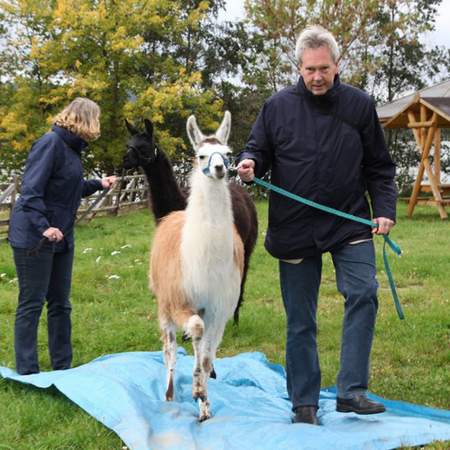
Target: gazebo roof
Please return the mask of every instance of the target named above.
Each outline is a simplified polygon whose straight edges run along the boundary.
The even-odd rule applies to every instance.
[[[390,103],[381,106],[376,109],[381,123],[387,128],[406,128],[409,121],[408,116],[408,112],[419,113],[420,105],[424,105],[430,110],[437,113],[437,127],[450,127],[450,79],[406,96],[400,98]]]

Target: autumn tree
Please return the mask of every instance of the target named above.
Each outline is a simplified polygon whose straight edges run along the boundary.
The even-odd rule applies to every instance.
[[[173,0],[100,0],[18,0],[0,3],[11,31],[8,44],[18,62],[16,71],[11,78],[14,88],[14,96],[6,115],[0,118],[0,138],[8,143],[6,151],[24,156],[32,141],[50,126],[52,116],[76,96],[86,96],[98,102],[102,110],[102,136],[91,148],[93,164],[103,170],[111,170],[119,165],[126,137],[123,122],[124,116],[134,120],[144,117],[154,120],[162,147],[170,153],[185,148],[185,141],[182,135],[172,132],[171,116],[175,114],[185,119],[193,110],[201,110],[214,125],[214,118],[220,119],[221,102],[213,92],[201,89],[201,74],[186,67],[174,58],[170,48],[158,44],[168,35],[181,41],[186,30],[200,22],[207,9],[207,2],[201,2],[186,15],[182,14],[185,2]],[[146,37],[151,35],[157,37],[155,46]],[[23,156],[15,159],[14,164],[23,163]]]
[[[439,71],[435,64],[437,60],[437,49],[427,50],[420,37],[434,28],[434,22],[440,0],[371,0],[364,2],[340,0],[299,1],[287,0],[246,0],[245,5],[249,22],[254,29],[254,33],[262,37],[264,49],[253,71],[249,73],[248,79],[262,79],[274,91],[287,84],[295,81],[297,77],[296,71],[295,46],[298,35],[307,25],[316,24],[323,26],[333,33],[341,50],[341,57],[339,63],[341,76],[346,81],[361,88],[365,88],[381,99],[389,100],[407,88],[421,86],[430,74],[436,75]],[[255,73],[262,74],[261,77],[255,77]]]
[[[436,13],[441,0],[371,0],[364,2],[340,0],[297,1],[289,0],[246,0],[245,5],[248,16],[249,28],[259,39],[263,48],[254,63],[244,75],[243,79],[248,87],[254,86],[254,92],[269,88],[272,93],[286,85],[295,83],[298,77],[294,52],[297,36],[307,25],[316,24],[323,26],[333,33],[341,50],[339,65],[341,78],[353,85],[366,90],[380,103],[390,101],[406,91],[416,90],[448,76],[448,49],[426,47],[422,38],[426,32],[433,30]],[[408,137],[388,132],[388,142],[402,174],[406,174],[408,169],[418,159]]]

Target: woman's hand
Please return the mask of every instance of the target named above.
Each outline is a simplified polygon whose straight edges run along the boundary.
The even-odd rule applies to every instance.
[[[43,234],[49,241],[54,242],[60,242],[64,237],[64,236],[60,229],[59,229],[55,227],[50,227],[44,231]]]
[[[105,189],[110,189],[115,182],[116,182],[117,178],[116,176],[108,176],[110,177],[103,178],[101,181],[102,187]]]

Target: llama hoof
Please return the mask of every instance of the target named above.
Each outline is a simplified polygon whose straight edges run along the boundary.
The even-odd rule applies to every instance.
[[[166,401],[172,401],[174,397],[174,390],[173,381],[173,377],[171,374],[169,381],[167,389],[165,395]]]
[[[187,342],[191,341],[191,338],[189,334],[187,333],[183,333],[182,338],[182,342]]]
[[[208,401],[209,400],[200,400],[198,401],[199,407],[199,422],[203,422],[211,417],[210,410],[210,405]]]
[[[211,418],[211,415],[209,414],[203,414],[201,415],[200,415],[198,420],[200,423],[205,421],[206,420]]]

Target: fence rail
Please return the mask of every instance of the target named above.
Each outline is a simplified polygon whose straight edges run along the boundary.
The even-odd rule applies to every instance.
[[[80,207],[77,213],[77,223],[84,221],[89,221],[96,216],[113,215],[119,215],[132,209],[146,208],[149,201],[149,190],[147,180],[144,174],[135,174],[119,177],[113,188],[107,191],[100,191],[87,198],[82,199]],[[0,241],[6,238],[8,230],[10,215],[16,201],[20,193],[20,182],[19,177],[15,176],[9,183],[0,183]],[[175,176],[179,185],[184,188],[188,186],[188,179],[189,167],[187,163],[176,163],[174,167]],[[251,195],[255,198],[266,198],[267,194],[262,188],[257,187],[253,187]]]
[[[119,177],[113,188],[107,191],[100,191],[89,197],[83,199],[77,213],[77,223],[83,221],[89,221],[98,215],[118,215],[123,212],[135,209],[146,207],[149,201],[148,186],[145,176],[141,174]],[[10,215],[16,201],[20,194],[19,189],[20,184],[18,177],[16,177],[8,183],[0,183],[0,240],[5,239],[8,231]]]

